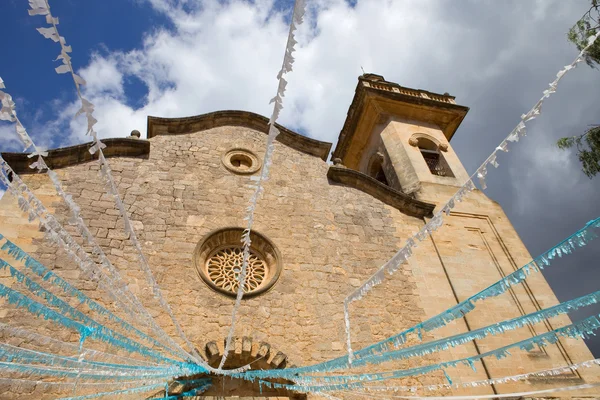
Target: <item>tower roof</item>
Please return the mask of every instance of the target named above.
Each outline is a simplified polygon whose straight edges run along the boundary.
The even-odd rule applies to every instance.
[[[360,149],[367,143],[375,125],[392,116],[435,124],[441,129],[448,140],[450,140],[470,108],[456,104],[455,97],[448,94],[438,94],[423,90],[407,88],[386,80],[380,75],[369,73],[359,76],[355,94],[347,113],[347,117],[339,136],[337,145],[332,157],[343,159],[351,147]]]

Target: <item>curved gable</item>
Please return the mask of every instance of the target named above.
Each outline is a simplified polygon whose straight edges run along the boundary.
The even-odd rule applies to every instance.
[[[219,111],[196,116],[176,118],[164,118],[149,116],[147,126],[147,138],[149,139],[158,135],[172,135],[185,134],[202,131],[223,126],[242,126],[266,133],[268,132],[268,125],[269,119],[261,115],[245,111],[227,110],[229,111]],[[330,151],[332,144],[303,136],[295,132],[278,124],[275,125],[280,132],[276,140],[294,149],[320,158],[324,161],[326,161]]]

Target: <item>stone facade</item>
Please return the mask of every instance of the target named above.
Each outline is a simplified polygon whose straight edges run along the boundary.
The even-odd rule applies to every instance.
[[[416,113],[410,120],[396,114],[374,119],[377,127],[368,132],[365,149],[383,149],[387,176],[396,171],[398,186],[387,186],[363,174],[366,154],[352,154],[351,142],[345,154],[337,150],[342,165],[332,166],[325,161],[329,144],[302,138],[287,129],[282,140],[275,143],[273,168],[255,216],[255,230],[270,240],[280,252],[282,268],[276,283],[268,291],[243,301],[238,317],[236,335],[239,339],[233,358],[256,357],[263,350],[263,368],[308,365],[342,355],[346,352],[342,300],[401,247],[406,239],[423,225],[433,209],[452,195],[466,174],[450,145],[444,154],[455,178],[433,177],[409,140],[415,133],[427,133],[445,145],[460,122],[448,117],[450,128],[441,128],[444,122],[418,122]],[[209,361],[221,352],[230,324],[234,299],[212,289],[200,277],[194,263],[194,250],[212,232],[225,227],[243,227],[252,175],[236,173],[224,165],[222,156],[233,149],[245,149],[263,158],[265,139],[264,118],[247,113],[224,114],[178,120],[150,119],[149,140],[137,139],[149,149],[132,155],[115,152],[110,163],[121,194],[155,276],[185,333]],[[353,348],[358,349],[403,330],[454,305],[532,259],[499,205],[476,190],[449,215],[447,223],[417,250],[407,265],[350,308]],[[107,195],[95,161],[79,160],[76,155],[56,170],[66,190],[82,208],[82,215],[102,248],[161,326],[174,338],[177,332],[149,292],[111,196]],[[114,310],[107,296],[81,274],[75,264],[43,238],[43,233],[20,212],[15,200],[7,194],[0,201],[0,232],[89,295]],[[464,318],[432,333],[424,339],[441,338],[557,304],[557,299],[540,273],[505,294],[486,302]],[[461,367],[447,371],[457,383],[557,367],[594,358],[582,341],[560,339],[560,343],[530,353],[514,350],[510,359],[479,362],[476,371]],[[371,368],[401,369],[473,355],[570,323],[566,316],[458,347],[431,356]],[[498,393],[541,389],[600,380],[597,371],[591,369],[568,375],[495,386]],[[0,320],[77,344],[79,336],[2,304]],[[45,175],[22,175],[25,181],[77,238],[76,230],[69,225],[65,209]],[[225,380],[214,385],[205,396],[298,397],[289,393],[258,393],[255,387]],[[439,373],[393,382],[401,385],[445,383],[444,374]],[[57,394],[39,389],[28,393],[0,391],[0,398],[51,398]],[[493,388],[481,387],[466,391],[456,390],[453,394],[489,394]],[[1,283],[19,289],[9,274],[0,277]],[[407,193],[402,190],[410,177],[414,191]],[[20,344],[15,338],[5,337],[3,341]],[[89,346],[100,349],[104,346],[90,341]],[[335,168],[355,171],[351,173],[335,172]],[[402,176],[409,165],[410,175]]]

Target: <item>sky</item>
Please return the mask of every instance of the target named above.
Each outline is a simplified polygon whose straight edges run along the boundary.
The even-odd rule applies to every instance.
[[[589,7],[589,0],[356,0],[309,0],[309,13],[298,33],[296,60],[289,82],[280,123],[307,136],[335,143],[362,70],[383,75],[388,80],[409,87],[454,95],[458,103],[471,109],[451,143],[469,172],[473,172],[539,98],[558,70],[573,60],[578,52],[566,39],[566,32]],[[270,116],[269,99],[275,94],[292,5],[291,1],[141,0],[51,0],[52,13],[59,18],[59,30],[73,48],[73,66],[87,82],[83,95],[95,103],[100,137],[125,137],[135,128],[145,134],[147,116],[175,117],[196,115],[223,109],[240,109]],[[541,253],[600,214],[600,176],[592,181],[581,172],[575,152],[559,150],[554,144],[559,137],[580,134],[600,116],[600,72],[582,64],[561,81],[557,93],[544,103],[541,117],[532,122],[527,137],[498,158],[500,168],[489,170],[487,195],[500,203],[533,256]],[[72,119],[79,107],[70,77],[54,73],[59,46],[43,37],[34,29],[45,25],[43,17],[29,17],[26,0],[1,0],[0,75],[17,104],[18,115],[36,142],[50,148],[86,142],[84,119]],[[600,289],[600,246],[594,243],[543,271],[559,299],[563,301]],[[22,151],[10,124],[0,122],[0,151]],[[600,305],[571,315],[574,320],[600,312]],[[595,355],[600,357],[600,338],[588,342]]]

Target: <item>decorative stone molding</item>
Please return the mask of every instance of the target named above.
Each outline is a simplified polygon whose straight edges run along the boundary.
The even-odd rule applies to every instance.
[[[355,161],[356,153],[362,149],[383,115],[413,120],[421,120],[437,125],[442,131],[449,142],[470,108],[457,105],[453,96],[437,94],[431,92],[403,87],[395,83],[386,81],[382,76],[374,74],[366,74],[359,77],[352,102],[348,110],[346,119],[339,136],[337,144],[331,158],[341,158],[346,166],[352,169],[356,169]]]
[[[52,169],[62,168],[87,162],[97,159],[97,154],[93,155],[89,152],[92,142],[88,143],[51,150],[48,151],[48,156],[44,159],[47,165]],[[136,138],[113,138],[101,140],[107,147],[103,150],[105,157],[134,157],[147,158],[150,151],[150,143],[145,140],[140,140]],[[28,153],[2,153],[2,156],[15,172],[19,174],[26,174],[37,173],[37,171],[28,167],[35,160],[28,157]]]
[[[449,144],[447,143],[441,142],[437,139],[430,135],[423,133],[415,133],[409,138],[408,142],[411,146],[416,147],[419,145],[419,139],[423,138],[428,140],[434,143],[440,151],[445,152],[449,151]]]
[[[243,111],[228,110],[215,112],[196,116],[179,118],[162,118],[149,116],[148,120],[147,135],[148,139],[158,135],[166,135],[187,134],[224,126],[241,126],[257,130],[266,134],[268,133],[268,118],[251,112]],[[276,140],[283,144],[301,152],[318,157],[325,161],[327,160],[332,144],[309,138],[292,131],[276,123],[276,125],[280,132]]]
[[[189,399],[198,399],[217,400],[222,399],[241,400],[264,400],[268,399],[279,400],[307,400],[307,393],[289,391],[282,388],[270,388],[241,378],[219,375],[212,373],[205,373],[185,377],[187,382],[179,378],[169,382],[166,394],[164,388],[146,399],[158,399],[170,396],[179,398],[182,393],[194,389],[197,384],[193,383],[193,379],[210,379],[212,386],[200,395]],[[232,348],[223,367],[225,370],[237,368],[250,364],[254,370],[262,370],[283,369],[287,367],[294,368],[296,365],[291,365],[286,354],[273,348],[268,342],[254,341],[252,337],[232,337]],[[204,357],[214,369],[218,366],[223,355],[226,339],[208,342],[204,347]],[[293,384],[294,382],[283,379],[266,379],[266,381]]]
[[[244,258],[243,253],[243,249],[240,245],[239,246],[225,247],[211,254],[206,261],[206,274],[212,283],[228,292],[237,293],[239,286],[239,276],[241,272]],[[265,261],[256,252],[251,252],[248,258],[244,289],[245,294],[259,289],[265,281],[268,269]]]
[[[262,164],[258,156],[253,152],[249,150],[241,148],[235,148],[224,153],[221,160],[224,166],[230,171],[234,173],[246,175],[255,173],[260,169]]]
[[[334,165],[340,167],[344,167],[343,163],[342,165],[342,160],[339,158],[334,158],[332,161]]]
[[[431,216],[436,205],[417,200],[384,184],[369,176],[360,172],[346,168],[341,168],[337,166],[331,166],[328,171],[327,175],[330,180],[359,190],[368,194],[408,215],[420,218]]]
[[[409,139],[408,143],[412,146],[417,147],[419,144],[419,139],[425,139],[433,143],[435,146],[439,148],[442,144],[438,139],[428,134],[424,133],[414,133]],[[447,149],[447,144],[446,146],[446,151]]]
[[[218,292],[231,297],[235,297],[238,289],[238,281],[242,266],[243,256],[243,250],[240,244],[240,239],[243,233],[243,228],[231,227],[220,229],[208,234],[196,247],[193,258],[196,269],[200,277],[209,287]],[[280,252],[271,241],[259,233],[252,231],[250,237],[252,242],[244,288],[244,298],[249,298],[266,292],[277,282],[282,270],[282,262]]]
[[[280,351],[273,349],[269,343],[263,342],[254,342],[251,337],[243,336],[245,337],[232,337],[232,349],[227,361],[233,369],[254,361],[253,369],[282,369],[287,367],[289,360],[287,355]],[[222,357],[226,339],[224,339],[221,345],[216,341],[207,342],[204,349],[206,355],[206,359],[210,365],[217,365]],[[255,365],[258,361],[263,365]]]
[[[131,139],[132,138],[134,137],[139,139],[141,136],[141,134],[139,130],[132,130],[130,134]]]

